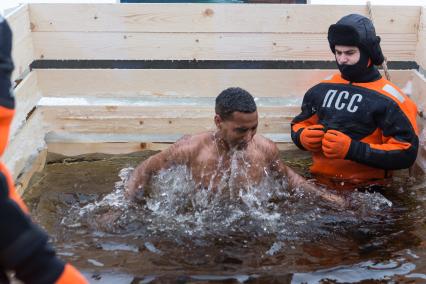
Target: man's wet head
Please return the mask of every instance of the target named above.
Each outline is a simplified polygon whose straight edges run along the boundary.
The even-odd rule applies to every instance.
[[[246,148],[256,133],[258,124],[258,119],[257,108],[253,96],[246,91],[240,88],[228,88],[219,94],[216,99],[215,111],[216,113],[214,119],[217,129],[217,136],[225,143],[227,147],[232,148],[242,149]]]

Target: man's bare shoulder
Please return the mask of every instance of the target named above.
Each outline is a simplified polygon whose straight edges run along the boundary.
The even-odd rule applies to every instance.
[[[256,134],[253,139],[257,149],[258,149],[263,153],[261,154],[267,155],[268,158],[272,158],[278,155],[278,149],[275,143],[271,140],[267,138],[262,135]]]
[[[212,133],[210,132],[202,132],[204,133],[200,133],[191,135],[185,135],[183,136],[174,143],[170,148],[172,151],[179,150],[190,151],[194,151],[207,144],[212,141]]]
[[[211,132],[204,132],[200,133],[191,135],[188,134],[183,136],[176,141],[175,144],[178,145],[190,145],[194,146],[200,143],[204,143],[210,140],[211,140],[212,134]]]
[[[273,141],[266,137],[262,135],[258,134],[256,134],[253,138],[253,139],[257,146],[261,146],[267,148],[277,148],[276,144]]]

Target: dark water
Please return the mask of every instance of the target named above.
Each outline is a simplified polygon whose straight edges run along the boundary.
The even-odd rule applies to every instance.
[[[153,152],[142,152],[125,156],[107,156],[95,155],[72,158],[51,157],[43,172],[34,177],[31,186],[24,197],[32,209],[33,216],[50,234],[60,256],[76,265],[94,283],[426,283],[426,229],[425,224],[426,178],[408,179],[405,172],[397,173],[393,186],[380,193],[356,192],[345,195],[351,205],[347,208],[337,208],[299,190],[288,190],[285,183],[267,179],[257,188],[250,187],[225,195],[194,189],[186,169],[179,168],[161,173],[157,178],[158,189],[143,206],[127,202],[123,196],[123,181],[130,170]],[[310,159],[299,151],[281,153],[288,165],[305,175]]]

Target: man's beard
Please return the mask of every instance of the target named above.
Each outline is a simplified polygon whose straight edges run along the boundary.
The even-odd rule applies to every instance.
[[[380,79],[381,75],[375,65],[371,63],[368,53],[360,47],[360,58],[356,64],[352,65],[347,65],[343,64],[341,65],[337,64],[342,76],[347,81],[359,83],[372,82]],[[337,63],[337,59],[336,62]]]
[[[360,48],[360,58],[357,63],[353,64],[354,65],[341,64],[337,64],[343,78],[349,81],[360,82],[364,76],[370,72],[369,62],[369,58],[367,54],[363,51]]]

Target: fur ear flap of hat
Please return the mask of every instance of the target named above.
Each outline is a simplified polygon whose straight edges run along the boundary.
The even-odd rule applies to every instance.
[[[357,46],[364,49],[368,54],[374,65],[382,65],[384,58],[380,45],[380,37],[376,36],[375,30],[372,22],[367,18],[361,15],[355,14],[350,14],[340,19],[337,23],[330,26],[328,32],[328,39],[330,47],[333,53],[335,52],[335,45]]]

